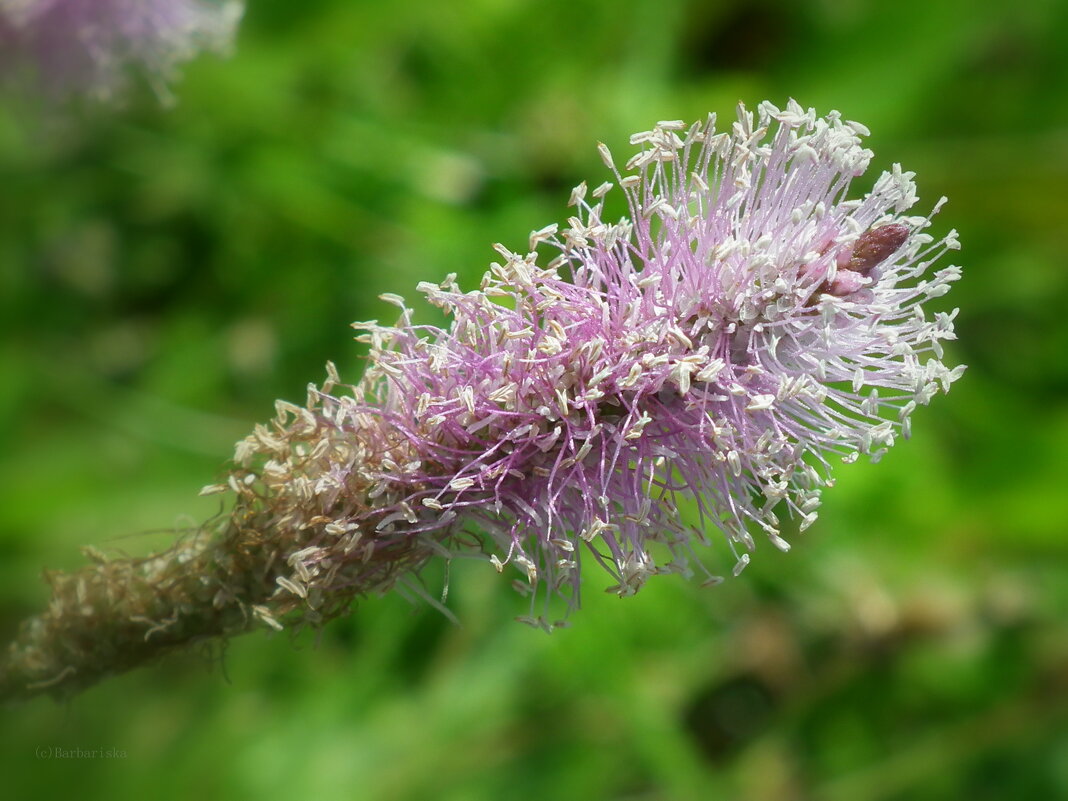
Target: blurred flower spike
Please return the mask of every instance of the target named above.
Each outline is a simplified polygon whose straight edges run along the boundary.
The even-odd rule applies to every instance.
[[[463,292],[452,277],[418,289],[453,318],[449,329],[414,324],[400,296],[382,296],[402,310],[397,325],[356,324],[371,347],[369,369],[352,396],[319,393],[313,410],[327,441],[374,441],[377,457],[360,462],[380,535],[428,538],[441,545],[464,527],[485,533],[496,569],[518,568],[521,588],[534,596],[560,594],[577,604],[582,563],[598,563],[611,574],[618,594],[633,594],[654,573],[690,573],[692,543],[706,543],[705,529],[720,529],[732,550],[734,575],[747,565],[756,533],[785,551],[784,515],[806,530],[816,518],[821,489],[832,484],[832,458],[878,460],[898,437],[908,437],[910,414],[959,377],[964,369],[944,367],[942,341],[953,338],[953,313],[925,314],[923,302],[944,294],[961,273],[955,265],[927,274],[944,251],[958,248],[955,232],[936,242],[926,231],[931,217],[905,215],[917,200],[913,176],[895,164],[863,199],[848,199],[851,181],[865,172],[872,155],[860,142],[867,129],[833,112],[823,119],[791,102],[784,111],[763,102],[755,114],[741,107],[728,132],[717,132],[715,117],[689,127],[671,120],[630,138],[640,149],[621,172],[605,145],[599,149],[615,180],[591,191],[582,183],[570,195],[576,213],[561,231],[554,224],[532,234],[526,255],[503,248],[476,291]],[[604,197],[616,186],[625,194],[630,215],[616,222],[604,219]],[[677,504],[683,497],[695,501],[700,525],[685,525]],[[334,459],[329,478],[344,488],[353,468]],[[273,449],[251,436],[239,461]],[[557,254],[544,267],[538,264],[541,244]],[[549,625],[532,599],[531,621]],[[365,528],[365,520],[345,519],[334,525]]]
[[[194,57],[201,50],[224,52],[229,48],[243,8],[239,0],[0,0],[0,69],[10,81],[34,80],[48,95],[62,97],[84,94],[103,101],[113,99],[125,88],[132,72],[140,72],[161,98],[169,99],[167,86],[174,78],[178,65]]]

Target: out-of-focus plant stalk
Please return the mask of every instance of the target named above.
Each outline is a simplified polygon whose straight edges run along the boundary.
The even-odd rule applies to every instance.
[[[107,101],[119,97],[133,73],[140,73],[162,99],[169,99],[168,88],[179,66],[202,51],[227,52],[244,9],[240,0],[0,0],[0,80],[7,78],[59,97],[85,95]]]

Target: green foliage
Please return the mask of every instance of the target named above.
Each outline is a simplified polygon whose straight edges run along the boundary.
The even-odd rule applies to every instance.
[[[604,174],[593,145],[601,139],[622,154],[628,134],[662,118],[693,119],[766,98],[837,109],[871,126],[877,166],[916,169],[924,204],[951,197],[936,225],[960,229],[965,278],[944,301],[961,309],[952,357],[971,368],[947,399],[916,414],[914,436],[877,465],[843,466],[818,522],[786,557],[762,542],[749,571],[716,589],[664,578],[627,600],[601,595],[601,576],[591,576],[573,628],[548,636],[511,622],[522,604],[486,563],[453,564],[448,599],[462,626],[397,595],[371,600],[315,638],[256,635],[233,642],[214,671],[193,654],[100,685],[64,709],[44,699],[6,712],[0,734],[5,797],[153,798],[564,799],[1030,799],[1068,797],[1068,650],[1063,471],[1068,444],[1065,222],[1068,217],[1068,5],[1051,0],[998,3],[839,0],[690,2],[481,0],[465,3],[252,0],[232,60],[203,59],[188,67],[174,108],[162,108],[146,89],[124,108],[45,109],[10,93],[0,104],[0,627],[5,633],[46,598],[39,568],[77,566],[81,544],[145,553],[169,538],[152,532],[213,514],[218,501],[196,497],[254,422],[270,417],[275,396],[299,400],[330,358],[353,380],[362,368],[347,323],[392,314],[377,297],[455,272],[472,287],[493,257],[491,242],[522,248],[529,230],[563,219],[570,186]],[[124,758],[48,759],[46,749],[119,749]],[[728,559],[720,546],[707,557],[722,570]],[[426,576],[429,592],[440,592],[443,576]]]

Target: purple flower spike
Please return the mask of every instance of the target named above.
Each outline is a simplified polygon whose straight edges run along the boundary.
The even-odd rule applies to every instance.
[[[946,293],[961,269],[932,266],[958,243],[954,231],[938,241],[926,232],[932,216],[905,216],[917,199],[911,174],[894,165],[863,198],[849,199],[850,182],[866,170],[872,154],[860,144],[866,129],[834,112],[822,118],[791,101],[783,111],[765,102],[753,114],[742,107],[728,131],[717,132],[714,118],[688,127],[670,120],[631,138],[641,150],[619,171],[605,146],[599,148],[615,182],[573,190],[569,225],[533,231],[526,255],[504,248],[477,290],[463,292],[454,277],[418,288],[453,319],[448,328],[414,324],[402,297],[381,296],[402,310],[396,325],[357,324],[371,352],[361,383],[345,387],[331,364],[324,385],[309,388],[306,406],[277,401],[275,418],[238,443],[228,477],[202,491],[236,495],[230,516],[206,524],[167,550],[144,558],[113,558],[89,548],[90,564],[70,573],[48,573],[52,594],[47,610],[25,621],[0,660],[0,698],[68,694],[178,648],[264,626],[318,625],[347,612],[358,597],[399,587],[430,597],[411,577],[436,556],[464,556],[479,547],[498,571],[519,570],[516,586],[531,597],[527,622],[549,629],[554,595],[577,607],[582,564],[596,561],[614,577],[610,592],[630,596],[654,574],[705,572],[691,551],[714,528],[728,540],[735,576],[749,563],[756,535],[787,551],[786,534],[815,522],[822,489],[832,484],[832,460],[879,459],[898,437],[908,437],[911,412],[957,380],[965,368],[944,366],[942,340],[953,339],[954,312],[927,313],[923,303]],[[619,186],[630,210],[622,220],[605,220],[604,197]],[[697,509],[697,526],[687,525],[678,507],[684,499]],[[538,251],[549,249],[555,256],[542,267]]]
[[[736,576],[748,563],[757,533],[787,551],[781,519],[794,518],[802,531],[815,522],[822,488],[832,485],[832,456],[852,463],[862,454],[877,462],[898,436],[908,437],[910,414],[963,374],[942,364],[942,340],[953,339],[954,312],[926,315],[922,303],[946,293],[961,271],[950,265],[928,275],[934,261],[959,245],[954,231],[937,242],[925,232],[931,217],[904,216],[917,200],[912,174],[894,165],[862,199],[848,199],[850,182],[865,171],[873,154],[860,144],[866,128],[833,112],[823,118],[791,101],[784,111],[763,102],[754,114],[741,107],[729,131],[717,132],[715,118],[688,127],[671,120],[630,138],[641,149],[620,172],[604,144],[599,150],[616,181],[572,192],[576,214],[562,231],[553,225],[533,233],[527,255],[496,246],[500,255],[476,291],[462,292],[452,277],[419,289],[454,319],[450,329],[415,325],[401,297],[382,296],[403,310],[398,325],[356,324],[371,347],[371,364],[357,394],[363,401],[321,394],[323,416],[353,430],[389,430],[376,483],[378,532],[407,531],[445,542],[459,526],[474,524],[497,545],[494,567],[516,566],[534,598],[562,594],[577,604],[581,563],[595,561],[615,577],[611,591],[631,595],[654,573],[690,573],[691,542],[707,542],[703,528],[720,529],[730,545]],[[604,196],[616,185],[625,193],[630,216],[617,221],[604,220]],[[693,499],[703,525],[691,529],[679,517],[678,501]],[[536,250],[543,243],[560,253],[540,267]],[[545,624],[532,599],[531,622]]]
[[[84,93],[107,100],[124,86],[129,68],[141,69],[160,96],[167,97],[166,84],[173,78],[177,66],[205,49],[220,52],[228,47],[243,9],[239,0],[0,0],[0,70],[9,74],[28,67],[46,90],[57,95]]]

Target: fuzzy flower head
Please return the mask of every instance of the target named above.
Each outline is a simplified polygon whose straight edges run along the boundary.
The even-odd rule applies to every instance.
[[[166,97],[166,84],[173,78],[177,66],[205,49],[222,53],[230,44],[243,7],[237,0],[0,0],[0,69],[7,73],[27,68],[47,91],[58,94],[84,93],[106,100],[125,85],[131,67],[141,71],[160,95]]]
[[[603,144],[599,149],[615,180],[591,191],[582,183],[570,196],[576,212],[563,230],[553,225],[533,233],[526,255],[497,246],[500,255],[475,291],[463,292],[453,277],[419,289],[453,319],[448,328],[414,324],[402,297],[382,296],[402,310],[397,325],[356,324],[371,347],[369,369],[351,396],[333,392],[337,377],[310,396],[306,427],[320,440],[299,451],[301,471],[317,457],[321,467],[295,491],[294,509],[321,492],[317,513],[339,537],[362,531],[364,553],[383,553],[419,539],[448,555],[465,531],[481,531],[496,570],[519,569],[518,587],[532,596],[530,621],[548,626],[542,602],[558,594],[577,605],[582,564],[596,561],[613,576],[612,592],[632,595],[654,573],[690,573],[692,543],[706,543],[708,530],[722,532],[733,555],[727,566],[737,575],[747,564],[758,536],[787,551],[786,532],[811,526],[835,461],[878,460],[898,437],[908,437],[910,414],[959,377],[963,369],[943,366],[942,340],[953,339],[953,313],[927,313],[923,303],[944,294],[960,272],[954,265],[931,271],[945,251],[958,248],[954,232],[936,242],[926,231],[931,217],[906,214],[917,200],[912,174],[895,165],[860,199],[850,199],[850,183],[866,170],[872,154],[860,144],[866,129],[833,113],[821,118],[791,102],[784,111],[763,102],[755,114],[743,108],[727,131],[718,131],[715,118],[690,126],[668,121],[631,138],[641,150],[620,170]],[[604,197],[618,186],[630,211],[620,220],[605,220]],[[693,501],[699,520],[688,526],[678,511],[680,499]],[[339,516],[338,499],[353,496],[354,487],[364,500]],[[537,251],[543,245],[557,253],[542,267]],[[247,448],[276,447],[266,433]]]

